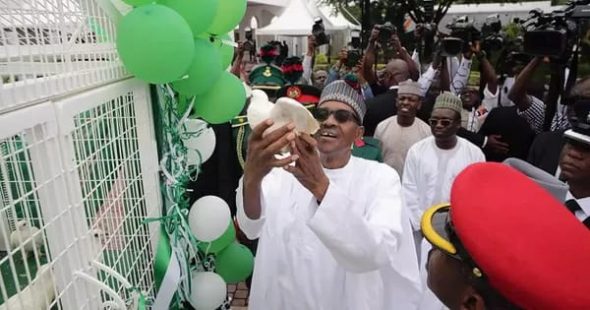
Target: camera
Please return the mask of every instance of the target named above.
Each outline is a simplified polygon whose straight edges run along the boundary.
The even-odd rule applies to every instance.
[[[467,16],[457,17],[452,23],[447,25],[447,28],[451,30],[450,36],[442,39],[442,53],[446,56],[455,56],[469,51],[469,44],[480,39],[480,33],[469,20]]]
[[[422,0],[422,6],[424,10],[423,17],[425,22],[431,23],[434,17],[434,0]]]
[[[347,57],[345,65],[349,68],[351,68],[355,67],[359,63],[362,56],[361,52],[358,50],[352,49],[354,50],[348,50],[347,53]]]
[[[391,22],[387,22],[381,25],[376,25],[375,28],[379,30],[379,35],[378,40],[383,44],[387,44],[391,38],[392,35],[397,33],[397,29]]]
[[[321,17],[319,17],[314,20],[314,24],[312,27],[312,34],[314,37],[316,44],[316,46],[319,46],[324,45],[329,43],[329,39],[325,32],[325,28]]]
[[[567,7],[563,10],[557,10],[550,13],[544,13],[539,10],[531,10],[529,19],[524,22],[525,31],[523,44],[525,53],[535,56],[545,56],[563,60],[569,59],[572,54],[573,49],[579,39],[579,25],[581,21],[590,19],[590,0],[578,0],[569,3]]]
[[[499,51],[503,49],[505,40],[503,35],[501,33],[502,28],[502,24],[498,14],[494,14],[487,17],[482,27],[481,34],[483,38],[481,44],[481,49],[487,52],[491,53],[495,51]]]

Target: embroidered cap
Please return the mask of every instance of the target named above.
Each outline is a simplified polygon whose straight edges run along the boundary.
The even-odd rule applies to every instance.
[[[410,79],[406,80],[408,81],[404,81],[400,83],[399,82],[398,94],[409,94],[417,96],[422,98],[423,96],[421,88],[419,83],[415,82]]]
[[[361,94],[350,86],[349,84],[342,80],[340,80],[331,83],[326,86],[322,92],[318,106],[321,106],[324,102],[331,101],[335,101],[344,103],[350,106],[355,112],[359,118],[361,123],[365,115],[367,109],[365,104],[364,99]]]
[[[436,100],[433,109],[445,108],[448,109],[455,111],[460,114],[461,114],[463,108],[462,107],[462,102],[460,98],[450,92],[446,91],[442,93],[436,98]]]

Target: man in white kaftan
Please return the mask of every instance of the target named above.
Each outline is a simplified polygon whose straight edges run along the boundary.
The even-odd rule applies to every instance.
[[[303,134],[296,137],[289,134],[289,127],[278,134],[272,133],[263,138],[261,134],[269,124],[264,124],[253,131],[244,178],[237,191],[238,220],[240,227],[249,238],[259,238],[250,298],[249,309],[311,310],[416,309],[419,300],[421,285],[408,214],[402,209],[400,180],[396,172],[386,165],[350,156],[350,145],[356,136],[362,136],[361,121],[365,111],[362,97],[342,80],[325,86],[316,117],[322,124],[314,139]],[[288,166],[289,159],[277,163],[265,174],[261,181],[253,177],[256,168],[248,168],[248,164],[254,165],[262,159],[258,154],[263,154],[261,145],[274,145],[273,151],[281,146],[291,143],[291,153],[296,164]],[[253,191],[257,195],[253,201],[248,198]],[[274,139],[275,142],[262,143],[263,139]],[[310,165],[317,165],[315,172]]]
[[[437,97],[430,120],[431,128],[433,135],[418,142],[411,147],[406,158],[403,180],[403,194],[405,207],[411,214],[412,227],[419,233],[420,221],[424,212],[434,205],[450,201],[451,187],[456,176],[468,166],[478,162],[485,162],[485,157],[482,151],[476,146],[465,139],[455,136],[461,125],[462,102],[458,97],[448,92],[445,92]],[[444,306],[428,288],[426,284],[427,273],[425,267],[428,253],[431,247],[428,242],[422,241],[419,252],[420,258],[420,267],[423,283],[423,295],[419,309],[424,310],[432,310],[445,309]]]

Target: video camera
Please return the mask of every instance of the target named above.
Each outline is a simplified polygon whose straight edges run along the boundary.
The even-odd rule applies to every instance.
[[[503,50],[504,46],[505,39],[501,32],[502,28],[502,24],[498,14],[494,14],[487,17],[482,27],[481,34],[483,38],[481,42],[481,49],[489,53],[496,51]]]
[[[548,13],[544,13],[540,10],[534,10],[530,12],[530,18],[522,23],[525,29],[524,42],[524,52],[534,56],[545,56],[563,60],[569,59],[572,54],[573,49],[580,37],[579,32],[582,21],[590,20],[590,0],[575,0],[570,2],[564,10],[558,10]]]
[[[323,21],[321,17],[319,17],[314,20],[314,24],[312,27],[312,34],[315,40],[316,46],[319,46],[324,45],[329,43],[329,39],[325,32],[325,28],[323,24]]]
[[[479,30],[477,30],[467,16],[460,16],[451,23],[447,25],[447,28],[451,30],[450,36],[443,38],[441,43],[442,52],[444,56],[455,56],[469,51],[469,44],[475,41],[480,40],[481,34]]]

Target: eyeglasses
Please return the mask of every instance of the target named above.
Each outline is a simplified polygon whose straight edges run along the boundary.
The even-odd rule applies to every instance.
[[[440,123],[443,127],[447,127],[451,125],[453,122],[453,120],[449,119],[439,119],[431,118],[429,119],[429,123],[431,126],[435,126],[439,124]]]
[[[330,115],[334,115],[335,120],[339,123],[345,123],[349,121],[353,121],[360,125],[360,121],[356,114],[350,111],[341,109],[337,110],[329,110],[325,108],[317,108],[313,113],[316,120],[322,122],[327,120],[330,116]]]

